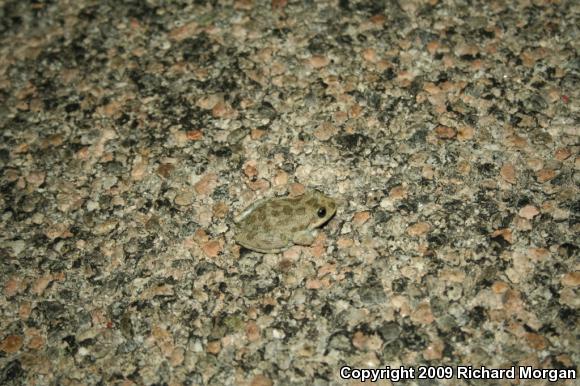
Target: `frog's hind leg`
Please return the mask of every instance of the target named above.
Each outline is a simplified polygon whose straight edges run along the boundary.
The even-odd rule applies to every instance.
[[[253,246],[255,246],[255,250],[266,252],[275,252],[283,250],[290,246],[292,244],[290,239],[283,234],[279,233],[264,232],[256,235],[254,237],[251,241]]]

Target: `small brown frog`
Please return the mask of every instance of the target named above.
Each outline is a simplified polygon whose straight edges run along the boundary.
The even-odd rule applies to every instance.
[[[316,228],[320,227],[330,220],[336,212],[336,202],[331,198],[318,191],[309,191],[303,195],[291,198],[287,197],[262,199],[249,206],[234,220],[236,224],[235,240],[245,248],[264,253],[275,253],[283,251],[296,244],[301,245],[311,245],[314,241],[318,232]]]

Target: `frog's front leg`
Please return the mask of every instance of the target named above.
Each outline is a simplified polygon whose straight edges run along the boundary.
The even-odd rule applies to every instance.
[[[296,232],[294,235],[292,240],[295,244],[309,246],[307,245],[312,245],[317,236],[318,232],[318,230],[303,230],[305,231]]]

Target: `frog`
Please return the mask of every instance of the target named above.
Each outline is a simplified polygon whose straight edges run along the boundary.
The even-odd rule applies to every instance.
[[[235,239],[237,243],[246,248],[260,253],[279,253],[295,245],[311,246],[317,236],[320,227],[327,223],[336,213],[337,205],[334,199],[317,190],[310,190],[299,196],[266,198],[257,201],[246,208],[234,219],[235,227]]]

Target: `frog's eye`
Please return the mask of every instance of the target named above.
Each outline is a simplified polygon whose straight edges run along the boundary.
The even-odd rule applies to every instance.
[[[322,208],[319,208],[317,213],[318,217],[323,218],[324,218],[326,214],[326,209],[324,207],[320,207]]]

